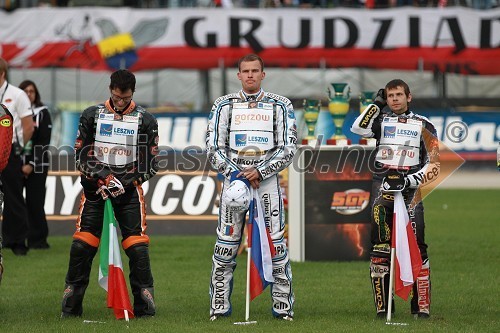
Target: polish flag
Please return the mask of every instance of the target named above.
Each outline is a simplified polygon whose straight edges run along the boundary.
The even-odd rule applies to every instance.
[[[125,319],[134,318],[134,316],[124,276],[118,239],[117,235],[116,224],[112,204],[110,200],[105,201],[104,221],[100,248],[99,285],[107,291],[107,307],[113,309],[116,319]]]
[[[422,267],[422,261],[419,248],[417,242],[416,237],[411,226],[406,206],[401,192],[395,192],[392,240],[392,247],[396,250],[395,275],[395,294],[405,300],[407,300],[413,285]]]

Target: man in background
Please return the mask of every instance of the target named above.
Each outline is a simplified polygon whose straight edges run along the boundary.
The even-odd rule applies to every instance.
[[[28,251],[26,240],[28,236],[29,228],[27,210],[25,200],[23,196],[24,176],[22,169],[23,162],[21,157],[25,144],[29,142],[34,131],[34,123],[32,118],[31,105],[30,101],[25,92],[7,81],[8,65],[4,59],[0,57],[0,103],[4,104],[11,113],[13,117],[13,134],[11,142],[12,146],[8,163],[2,174],[2,180],[4,188],[4,196],[5,204],[3,214],[2,231],[4,247],[11,248],[15,255],[26,255]]]

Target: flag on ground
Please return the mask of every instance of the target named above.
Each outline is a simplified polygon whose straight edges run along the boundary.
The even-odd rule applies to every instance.
[[[395,275],[395,294],[407,301],[408,296],[417,277],[422,267],[422,261],[420,251],[417,243],[416,238],[410,223],[408,214],[404,200],[401,192],[395,192],[392,239],[392,247],[396,250]]]
[[[250,296],[252,300],[260,294],[270,284],[275,281],[272,274],[272,257],[276,254],[269,231],[266,227],[264,219],[264,215],[258,192],[258,191],[252,188],[251,193],[252,196],[249,211],[249,221],[247,225],[248,243],[248,248],[251,256],[250,265]]]
[[[100,249],[99,285],[107,291],[107,304],[108,308],[113,308],[116,319],[126,319],[134,317],[126,283],[124,277],[119,245],[113,208],[112,204],[110,200],[105,200],[104,221]]]

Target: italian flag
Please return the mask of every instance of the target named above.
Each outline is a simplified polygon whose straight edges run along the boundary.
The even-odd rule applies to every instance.
[[[117,234],[116,225],[112,204],[110,200],[105,200],[104,218],[100,249],[100,256],[99,277],[98,281],[100,286],[107,291],[107,308],[113,308],[116,319],[128,319],[134,317],[126,283],[124,277],[119,245]]]

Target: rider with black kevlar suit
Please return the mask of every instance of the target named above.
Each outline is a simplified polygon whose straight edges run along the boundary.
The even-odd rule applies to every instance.
[[[424,211],[420,188],[436,179],[440,170],[437,133],[435,127],[428,119],[409,110],[409,103],[412,98],[408,85],[403,80],[391,80],[384,89],[380,89],[376,98],[353,123],[351,131],[364,137],[376,138],[377,142],[375,165],[376,169],[373,174],[372,195],[373,199],[372,214],[372,245],[370,271],[377,317],[386,317],[388,305],[390,254],[390,249],[394,196],[392,191],[401,190],[408,212],[411,225],[416,237],[423,263],[421,271],[413,288],[413,294],[411,302],[411,312],[419,317],[428,317],[430,313],[430,267],[424,235]],[[387,103],[389,110],[383,111]]]
[[[156,119],[142,107],[136,104],[132,99],[135,88],[135,76],[127,70],[118,70],[111,75],[110,92],[112,97],[104,103],[87,108],[81,115],[75,147],[76,165],[81,174],[81,182],[83,189],[76,231],[73,238],[62,306],[62,317],[81,316],[84,293],[88,285],[92,262],[98,248],[102,231],[105,200],[109,198],[112,202],[116,219],[120,227],[123,239],[122,246],[129,259],[131,288],[134,299],[134,317],[151,316],[155,314],[153,279],[150,266],[149,251],[149,237],[145,234],[147,226],[145,201],[141,184],[156,174],[158,167],[156,157],[158,149],[158,127]]]
[[[296,150],[297,137],[294,112],[290,100],[282,96],[262,91],[259,84],[265,75],[262,59],[255,55],[249,55],[240,59],[238,77],[242,82],[243,89],[237,93],[222,96],[215,101],[210,114],[206,141],[208,157],[213,167],[225,177],[221,197],[216,243],[214,249],[210,289],[210,319],[215,320],[222,316],[229,316],[232,311],[230,298],[232,293],[233,273],[236,266],[236,255],[241,242],[247,207],[234,207],[229,205],[230,199],[227,194],[232,174],[237,173],[239,177],[245,177],[258,192],[264,211],[266,226],[269,230],[276,253],[272,260],[274,281],[271,285],[272,313],[275,318],[291,321],[293,317],[294,292],[292,286],[292,274],[287,247],[284,236],[285,220],[282,195],[277,174],[291,163]]]

